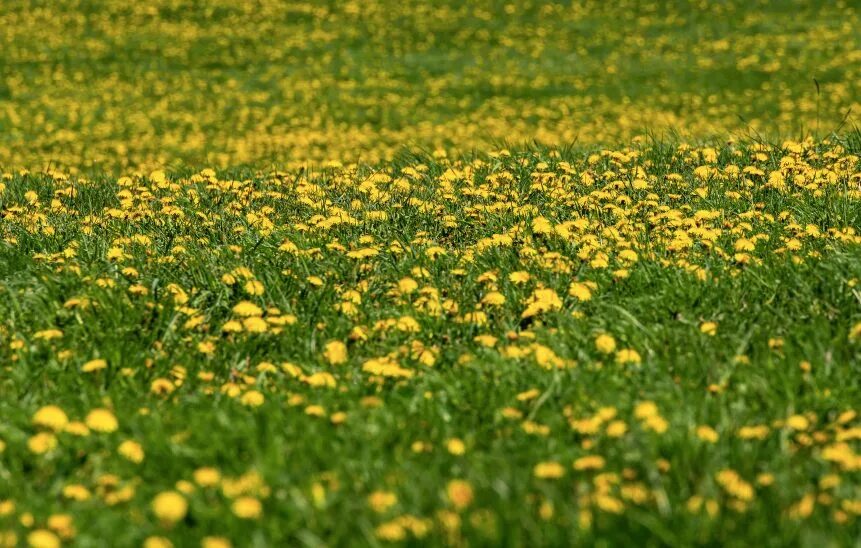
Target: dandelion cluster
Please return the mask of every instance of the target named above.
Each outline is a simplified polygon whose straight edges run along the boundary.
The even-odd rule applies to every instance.
[[[73,538],[84,525],[95,531],[132,518],[128,536],[155,546],[198,536],[201,543],[239,541],[246,529],[278,535],[291,513],[317,518],[320,534],[341,530],[335,514],[356,511],[380,540],[500,538],[511,524],[494,485],[503,470],[520,512],[548,525],[546,542],[574,525],[585,536],[629,521],[626,511],[664,513],[714,529],[749,514],[855,529],[858,511],[859,431],[853,373],[860,349],[857,298],[861,163],[845,143],[785,142],[778,146],[742,144],[716,148],[637,146],[578,155],[500,150],[468,161],[426,156],[387,166],[233,174],[208,169],[176,177],[159,171],[96,179],[53,173],[6,172],[3,177],[3,355],[10,420],[1,428],[4,469],[20,483],[2,502],[10,538]],[[795,403],[775,404],[791,386]],[[502,451],[513,460],[493,464]]]
[[[571,143],[613,145],[644,133],[693,138],[832,131],[848,112],[861,112],[861,44],[858,37],[861,15],[854,1],[754,0],[668,2],[651,0],[563,2],[536,1],[403,3],[384,0],[309,2],[209,0],[205,7],[186,0],[156,0],[143,3],[103,0],[96,5],[82,0],[56,3],[7,2],[0,14],[0,164],[41,170],[48,166],[79,170],[146,167],[152,169],[179,162],[224,168],[248,163],[302,165],[308,162],[379,162],[392,159],[405,146],[456,153],[486,148],[502,140],[567,146]]]

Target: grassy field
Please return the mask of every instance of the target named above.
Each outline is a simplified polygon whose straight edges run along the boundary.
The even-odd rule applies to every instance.
[[[861,12],[849,2],[729,2],[445,3],[120,2],[11,0],[0,9],[0,509],[0,546],[114,546],[176,547],[377,545],[524,546],[859,545],[861,533],[861,133],[855,127],[861,94]]]
[[[852,1],[596,1],[567,3],[523,2],[309,2],[210,0],[205,3],[171,0],[140,3],[111,0],[4,0],[0,16],[0,163],[16,168],[58,167],[91,172],[93,167],[118,174],[137,168],[214,167],[298,167],[309,161],[378,163],[391,160],[401,148],[443,149],[455,155],[487,150],[498,142],[618,146],[636,135],[669,135],[676,141],[761,135],[775,141],[802,136],[822,137],[838,127],[848,111],[861,112],[861,14]]]

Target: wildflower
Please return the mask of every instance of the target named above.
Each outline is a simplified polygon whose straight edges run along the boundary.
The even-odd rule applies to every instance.
[[[462,440],[458,438],[452,438],[446,441],[446,447],[449,453],[453,455],[459,456],[465,454],[466,450],[466,446]]]
[[[34,425],[44,427],[56,432],[62,431],[68,423],[68,418],[66,414],[60,407],[52,405],[41,407],[33,416],[32,421]]]
[[[386,491],[374,491],[368,498],[368,503],[372,510],[377,513],[383,513],[393,506],[397,503],[397,497],[394,493]]]
[[[150,385],[150,391],[155,394],[160,395],[167,395],[173,392],[177,388],[171,380],[163,378],[157,378],[152,381]]]
[[[173,548],[173,543],[168,539],[164,537],[160,536],[151,536],[146,538],[143,544],[143,548]]]
[[[265,333],[269,329],[268,325],[265,320],[259,317],[248,317],[243,320],[242,325],[247,332],[252,333]]]
[[[318,372],[301,379],[303,382],[313,387],[325,387],[332,388],[336,386],[337,382],[334,376],[327,372]]]
[[[248,295],[255,296],[259,296],[264,294],[265,290],[264,285],[260,281],[256,280],[248,280],[244,286],[245,291]]]
[[[573,296],[578,300],[583,302],[591,300],[592,294],[590,287],[586,283],[580,282],[572,282],[569,287],[569,295]]]
[[[81,368],[81,372],[87,373],[96,371],[104,369],[107,367],[107,361],[103,359],[95,359],[85,363]]]
[[[142,446],[138,443],[132,440],[124,440],[118,447],[117,452],[131,462],[138,464],[144,460],[144,451]]]
[[[554,289],[536,289],[526,301],[527,306],[520,316],[523,318],[528,318],[543,313],[562,309],[562,301]]]
[[[416,333],[420,331],[420,327],[417,321],[413,317],[409,316],[403,316],[397,320],[396,324],[396,328],[400,331],[407,332]]]
[[[557,479],[562,477],[565,472],[563,466],[557,462],[554,462],[543,462],[536,465],[533,470],[533,473],[536,478],[547,479]]]
[[[802,415],[793,415],[786,420],[786,425],[790,428],[794,430],[806,430],[810,427],[810,423],[808,419]]]
[[[340,341],[331,341],[326,344],[324,352],[324,356],[330,365],[339,365],[347,362],[348,357],[346,345]]]
[[[211,341],[201,341],[197,346],[198,351],[203,354],[210,355],[214,354],[216,347],[215,343]]]
[[[47,432],[42,432],[36,434],[28,439],[27,446],[30,451],[36,454],[42,454],[52,450],[57,446],[57,439],[54,434]]]
[[[184,518],[188,509],[188,504],[185,498],[180,494],[175,491],[167,491],[159,494],[152,500],[152,509],[157,518],[161,521],[170,524],[178,522]]]
[[[408,295],[412,293],[418,289],[418,284],[413,278],[405,277],[398,282],[398,291],[403,295]]]
[[[707,336],[712,336],[716,335],[717,331],[717,323],[709,321],[707,322],[703,322],[700,326],[700,331],[704,334],[709,335]]]
[[[516,397],[517,401],[521,401],[522,402],[531,400],[537,398],[542,392],[538,389],[533,388],[524,392],[519,393]]]
[[[260,392],[255,390],[250,390],[245,392],[240,399],[240,402],[244,405],[251,407],[257,407],[263,404],[265,400],[264,395]]]
[[[524,271],[517,271],[509,273],[509,281],[515,284],[524,284],[529,281],[531,277],[529,273]]]
[[[399,522],[388,522],[378,526],[375,530],[374,534],[378,539],[389,542],[400,542],[406,539],[406,529]]]
[[[118,428],[118,421],[112,412],[106,409],[98,408],[89,412],[85,419],[85,422],[88,428],[97,432],[106,433],[110,433],[116,431]]]
[[[627,431],[627,426],[625,422],[620,420],[616,420],[609,423],[606,428],[606,433],[609,437],[614,438],[620,437],[624,435]]]
[[[702,425],[697,427],[696,432],[697,436],[699,439],[709,443],[715,443],[718,441],[719,437],[718,433],[714,429],[707,425]]]
[[[621,365],[630,364],[641,364],[641,358],[638,352],[633,349],[627,348],[617,351],[615,359],[617,364]]]
[[[650,401],[644,401],[639,403],[635,406],[634,413],[635,417],[642,420],[659,414],[658,408],[654,402]]]
[[[603,333],[598,335],[595,339],[595,346],[598,351],[603,354],[612,354],[616,349],[616,342],[614,338],[606,333]]]
[[[588,455],[574,460],[573,467],[574,469],[579,471],[592,470],[598,470],[603,468],[605,464],[604,458],[598,455]]]
[[[58,548],[61,546],[61,542],[58,536],[49,530],[45,529],[38,529],[29,533],[27,537],[27,543],[32,548]]]
[[[232,513],[242,519],[258,519],[262,514],[262,504],[258,499],[248,496],[243,496],[236,499],[231,506]]]
[[[196,483],[202,487],[209,487],[217,485],[221,479],[221,474],[217,469],[209,467],[202,467],[194,471],[193,476]]]
[[[233,307],[233,312],[239,316],[246,317],[258,317],[263,314],[263,310],[258,306],[248,301],[241,301]]]
[[[467,481],[461,480],[452,480],[447,484],[446,491],[448,499],[453,506],[458,510],[461,510],[469,506],[472,502],[474,497],[472,487]]]

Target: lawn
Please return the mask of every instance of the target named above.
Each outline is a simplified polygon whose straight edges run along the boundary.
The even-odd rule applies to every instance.
[[[861,540],[861,136],[856,124],[861,88],[861,13],[849,2],[395,3],[9,1],[0,10],[0,508],[0,546],[388,546],[392,545],[621,546],[759,545],[852,546]]]

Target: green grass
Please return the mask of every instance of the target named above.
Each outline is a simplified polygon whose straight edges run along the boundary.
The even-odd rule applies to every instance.
[[[0,546],[359,546],[396,545],[499,546],[854,546],[861,536],[861,135],[856,126],[861,94],[861,14],[851,2],[765,1],[688,2],[311,2],[7,0],[0,19]]]
[[[0,166],[40,169],[50,166],[96,173],[184,165],[234,168],[241,164],[294,166],[331,160],[377,162],[391,160],[403,147],[441,148],[455,154],[484,149],[500,139],[563,146],[571,144],[615,146],[638,135],[675,133],[692,140],[765,135],[774,140],[804,136],[824,137],[837,128],[846,114],[857,123],[861,75],[859,14],[851,2],[768,1],[744,2],[518,2],[403,4],[389,1],[300,3],[270,0],[246,4],[220,0],[201,6],[188,1],[160,0],[143,6],[117,2],[11,0],[0,15],[0,126]]]
[[[822,457],[839,433],[858,423],[836,424],[861,398],[859,347],[846,337],[861,318],[857,283],[861,275],[857,235],[840,242],[830,230],[857,229],[861,215],[857,192],[858,150],[817,145],[797,155],[774,147],[765,162],[752,159],[754,147],[720,150],[718,167],[756,165],[768,173],[790,156],[826,170],[844,166],[837,181],[804,190],[769,188],[764,179],[711,178],[708,197],[697,196],[692,153],[649,145],[627,161],[569,151],[560,159],[544,150],[456,163],[415,156],[359,171],[290,173],[225,172],[210,183],[187,172],[171,177],[173,188],[144,177],[124,185],[145,200],[121,206],[115,179],[61,181],[40,175],[11,176],[1,197],[3,211],[20,204],[25,211],[6,216],[0,258],[3,380],[0,499],[14,499],[17,509],[3,520],[24,537],[19,516],[28,511],[39,524],[58,511],[73,515],[79,543],[137,544],[149,535],[164,535],[178,545],[190,545],[206,534],[224,535],[238,545],[377,544],[377,526],[405,513],[430,521],[421,544],[673,544],[851,545],[859,536],[858,519],[840,505],[859,496],[858,471]],[[268,487],[260,520],[231,517],[228,498],[214,488],[198,488],[187,496],[191,507],[181,523],[159,526],[149,502],[203,466],[216,466],[226,477],[256,471]],[[118,432],[78,438],[61,432],[57,449],[38,456],[27,449],[32,413],[47,403],[58,405],[74,420],[96,407],[112,408],[120,423]],[[570,463],[589,453],[604,457],[604,472],[623,474],[646,493],[642,501],[625,500],[620,514],[601,510],[583,496],[596,489],[597,471],[573,471]],[[660,206],[691,219],[697,210],[719,210],[719,220],[702,224],[722,229],[716,243],[726,257],[699,244],[671,252],[672,233],[661,233]],[[279,334],[221,333],[234,305],[243,298],[296,316]],[[392,288],[407,275],[460,305],[458,314],[429,314],[411,297],[394,297]],[[623,437],[579,433],[569,423],[611,406],[629,428]],[[375,205],[359,186],[373,172],[407,177],[410,184]],[[524,303],[538,283],[556,290],[564,301],[562,309],[523,319]],[[446,484],[455,478],[469,481],[475,496],[451,531]],[[642,363],[619,364],[596,350],[593,338],[603,331],[639,353]],[[608,226],[622,230],[619,243],[602,237],[597,248],[610,254],[606,270],[578,257],[588,233],[601,235]],[[592,224],[572,239],[534,232],[532,220],[543,215],[556,224],[583,216]],[[743,511],[715,479],[723,469],[733,469],[756,489]],[[392,353],[412,378],[377,380],[362,368],[365,361]],[[566,362],[558,369],[504,353],[507,343],[526,348],[535,341]],[[135,486],[132,500],[111,507],[96,486],[104,473]],[[312,388],[282,371],[282,362],[335,375],[337,388]],[[220,277],[243,265],[266,287],[263,296],[245,296],[241,283],[226,285]],[[637,403],[653,400],[669,427],[663,435],[649,430],[633,414]],[[260,407],[249,407],[221,391],[242,377],[266,397]],[[477,241],[519,227],[514,244],[468,255]],[[330,217],[338,206],[358,223],[303,229],[316,212]],[[418,319],[419,333],[374,329],[375,322],[408,315]],[[152,380],[172,377],[174,366],[185,367],[185,378],[169,396],[150,392]],[[495,309],[478,304],[491,288],[480,276],[494,271],[506,303]],[[329,366],[322,353],[329,340],[348,342],[348,363]],[[733,258],[735,240],[764,234],[746,266]],[[571,271],[527,260],[529,248],[568,257]],[[115,450],[123,439],[136,439],[147,455],[141,464],[126,461]],[[561,480],[535,478],[532,467],[544,461],[559,461],[567,471]],[[382,513],[372,511],[366,498],[377,489],[396,493],[397,503]],[[363,295],[355,317],[334,310],[344,291],[355,288]],[[801,518],[790,517],[791,508],[808,494],[832,497]],[[571,279],[596,281],[592,299],[582,302],[566,294]],[[778,249],[808,223],[819,228],[821,236],[800,236],[803,248],[791,253]],[[621,248],[632,247],[640,257],[625,278],[616,273]],[[70,482],[90,487],[93,499],[74,503],[60,494]],[[380,254],[363,260],[345,256],[367,235]],[[436,354],[433,366],[420,365],[408,347],[418,341]],[[716,502],[718,513],[711,517],[686,506],[695,495]],[[486,326],[460,322],[455,317],[479,307],[489,311]],[[740,427],[769,425],[763,440],[740,440]],[[476,175],[455,179],[448,191],[438,182],[449,168],[461,174],[471,166]],[[66,210],[48,211],[51,196],[69,186],[78,195],[60,199]],[[535,187],[533,173],[541,171],[567,193]],[[721,436],[714,445],[700,440],[693,431],[705,423]],[[108,369],[84,374],[80,365],[93,358],[107,359]],[[506,279],[513,270],[529,270],[533,280],[519,287]],[[320,194],[305,202],[296,181],[318,184]],[[808,417],[809,427],[793,430],[781,422],[794,414]],[[249,212],[266,213],[272,229],[250,226]],[[649,189],[630,187],[635,166],[642,167]],[[454,456],[445,449],[451,437],[464,441],[466,454]],[[473,339],[481,333],[500,337],[495,349],[483,347]],[[621,197],[631,199],[625,215],[604,208]],[[509,202],[520,209],[482,212],[475,207]],[[184,289],[189,301],[181,306],[167,288],[172,283]],[[40,342],[36,331],[62,329],[62,338]],[[307,251],[296,255],[277,249],[286,238]],[[576,177],[613,172],[589,188]],[[548,427],[546,435],[526,433],[523,421]],[[388,221],[371,221],[367,209],[388,210]],[[437,243],[448,253],[431,260],[424,251]],[[703,321],[718,322],[714,337],[699,332]],[[367,341],[349,338],[356,325],[369,330]],[[686,271],[685,264],[707,269],[706,281]],[[327,418],[305,414],[307,405],[323,406]],[[831,473],[841,478],[836,488],[818,486]],[[571,184],[563,182],[565,160],[577,174]],[[122,247],[126,259],[106,259],[110,247]],[[201,340],[216,344],[209,357],[197,349]],[[264,361],[277,365],[275,372],[261,373],[255,367]],[[88,298],[89,307],[64,306],[72,298]],[[186,330],[185,320],[200,313],[202,324]],[[553,517],[540,517],[541,503],[553,504]],[[762,473],[773,474],[773,485],[755,485]],[[128,242],[140,233],[152,239],[148,246]],[[26,191],[36,192],[41,202],[26,207]],[[504,418],[507,406],[521,410],[521,419]],[[431,444],[428,453],[411,449],[417,440]],[[347,413],[343,425],[329,422],[335,412]],[[516,395],[535,389],[535,398],[519,402]],[[39,212],[45,215],[38,228],[26,228]],[[76,257],[58,257],[76,241]],[[148,289],[147,296],[129,292],[136,283]],[[379,397],[379,408],[362,403],[367,396]],[[311,274],[324,278],[322,287],[309,284]],[[723,195],[732,188],[744,194],[739,200]],[[168,198],[180,213],[164,211]]]

